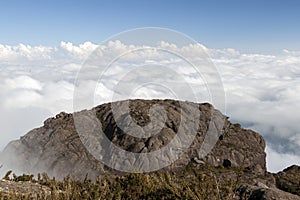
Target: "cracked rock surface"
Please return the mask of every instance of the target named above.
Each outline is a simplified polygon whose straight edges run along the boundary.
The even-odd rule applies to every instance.
[[[73,114],[61,113],[52,118],[47,119],[42,127],[34,129],[19,139],[8,144],[1,156],[7,168],[22,172],[32,173],[45,172],[52,176],[59,178],[69,175],[74,178],[83,179],[87,174],[90,178],[112,172],[84,146],[98,149],[102,156],[107,159],[122,160],[121,154],[112,158],[107,145],[114,145],[128,152],[139,153],[146,153],[153,152],[167,146],[181,132],[184,137],[193,131],[194,137],[192,143],[185,149],[174,149],[183,152],[178,159],[165,169],[170,170],[176,170],[182,168],[191,161],[213,166],[237,167],[242,166],[249,169],[258,174],[266,173],[265,152],[265,141],[261,135],[251,130],[243,129],[240,125],[230,123],[227,117],[207,103],[200,104],[173,100],[130,100],[117,102],[113,105],[109,103],[100,105],[92,109]],[[111,144],[98,143],[97,137],[98,129],[93,129],[92,133],[86,130],[86,135],[93,134],[90,140],[83,145],[84,138],[80,138],[74,122],[74,116],[89,112],[95,115],[105,135],[109,140]],[[88,123],[88,114],[81,118],[83,126],[92,127]],[[124,113],[113,110],[124,105],[128,107],[128,112]],[[144,138],[134,136],[143,131]],[[185,141],[178,140],[179,144]],[[154,127],[160,127],[157,131]],[[134,159],[128,162],[136,162]],[[150,163],[155,161],[149,159]],[[197,127],[192,127],[195,123]],[[169,157],[174,155],[169,153]]]

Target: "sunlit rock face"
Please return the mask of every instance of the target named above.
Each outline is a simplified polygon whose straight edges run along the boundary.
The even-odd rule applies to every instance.
[[[134,164],[138,160],[132,159],[125,162],[122,154],[112,154],[109,147],[113,145],[128,152],[143,154],[157,151],[163,148],[168,149],[168,145],[180,134],[193,134],[194,138],[186,149],[176,149],[182,151],[179,157],[168,165],[158,170],[180,170],[191,162],[199,165],[220,166],[227,168],[236,167],[241,167],[251,170],[258,175],[266,172],[265,151],[265,142],[261,135],[251,130],[245,130],[237,124],[231,124],[227,117],[207,103],[195,103],[172,100],[129,100],[129,112],[118,114],[113,112],[113,105],[121,106],[125,101],[103,104],[89,110],[82,111],[74,114],[61,113],[52,118],[47,119],[42,127],[34,129],[19,139],[8,144],[0,156],[5,169],[12,169],[17,172],[30,173],[46,172],[51,176],[59,178],[69,175],[74,178],[83,179],[87,176],[93,179],[106,173],[121,173],[112,166],[107,167],[101,159],[112,160],[122,166]],[[87,113],[94,114],[101,126],[101,130],[94,129],[90,134],[101,133],[102,129],[110,144],[100,142],[96,139],[86,142],[78,132],[78,119],[82,120],[79,124],[87,125],[86,121],[90,120]],[[142,162],[157,163],[164,159],[172,161],[176,151],[169,151],[161,158],[152,157]],[[97,157],[91,152],[91,148],[98,149],[101,156]],[[140,132],[144,130],[145,137],[136,137]],[[82,119],[79,115],[85,115]],[[97,138],[97,134],[92,136]]]

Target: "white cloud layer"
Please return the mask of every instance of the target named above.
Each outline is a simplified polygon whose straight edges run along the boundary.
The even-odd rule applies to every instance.
[[[87,88],[92,88],[97,85],[92,94],[96,104],[109,101],[116,97],[115,90],[121,79],[124,87],[134,87],[133,82],[140,86],[130,93],[130,97],[149,98],[176,98],[190,100],[190,96],[180,96],[169,87],[161,87],[167,83],[171,85],[176,83],[178,90],[184,88],[186,81],[198,96],[198,101],[212,101],[208,90],[205,86],[205,82],[199,74],[185,62],[175,56],[164,56],[162,52],[152,49],[140,51],[134,50],[142,47],[131,45],[125,45],[118,41],[111,41],[106,45],[98,46],[89,42],[77,46],[67,42],[63,42],[57,47],[33,46],[20,44],[16,46],[0,45],[0,117],[1,123],[0,130],[1,138],[0,145],[1,149],[11,140],[25,134],[28,130],[41,125],[43,120],[62,111],[73,112],[73,100],[74,84],[78,72],[87,58],[99,46],[98,56],[113,58],[121,53],[129,52],[110,66],[101,77],[99,82],[99,74],[95,73],[95,69],[91,66],[82,72],[83,81],[75,87],[81,87],[83,93],[91,93]],[[279,55],[245,54],[233,49],[208,49],[204,48],[205,52],[210,55],[221,76],[226,94],[226,100],[227,114],[233,121],[241,123],[244,127],[253,129],[259,132],[266,138],[268,145],[267,151],[268,169],[272,171],[277,171],[293,163],[300,164],[300,158],[296,155],[300,150],[300,52],[284,50]],[[193,59],[198,59],[204,50],[195,45],[180,47],[162,41],[157,47],[181,53]],[[141,65],[150,67],[159,65],[167,66],[171,71],[163,74],[165,82],[160,82],[156,77],[155,71],[137,70]],[[84,108],[92,106],[81,98],[81,107]],[[172,70],[181,76],[175,77],[170,75]]]

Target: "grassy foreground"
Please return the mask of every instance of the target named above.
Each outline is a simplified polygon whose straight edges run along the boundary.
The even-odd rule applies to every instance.
[[[86,180],[83,181],[73,180],[68,177],[64,178],[63,181],[58,181],[53,178],[49,178],[46,174],[38,175],[36,179],[31,175],[24,175],[20,176],[12,175],[9,171],[1,181],[7,184],[10,183],[11,185],[16,184],[29,188],[28,191],[21,192],[14,188],[7,190],[0,190],[0,199],[85,199],[209,199],[213,200],[226,199],[232,199],[237,196],[236,191],[240,187],[239,178],[229,179],[231,178],[217,178],[216,171],[223,171],[225,174],[228,169],[222,168],[207,168],[199,170],[188,166],[186,169],[179,172],[158,172],[146,174],[109,175],[102,178],[98,177],[96,181]],[[236,177],[240,177],[240,170],[234,170]],[[40,189],[31,189],[35,186]]]

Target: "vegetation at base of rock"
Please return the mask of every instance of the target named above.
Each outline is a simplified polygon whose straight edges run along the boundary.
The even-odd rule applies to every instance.
[[[177,172],[158,172],[146,174],[139,174],[135,173],[122,175],[108,175],[102,178],[98,177],[96,181],[92,181],[88,179],[83,181],[73,180],[68,177],[64,178],[63,181],[58,181],[54,178],[50,179],[46,174],[39,175],[35,180],[32,175],[13,176],[12,178],[4,180],[7,181],[25,184],[28,182],[42,186],[46,186],[50,191],[42,190],[35,194],[30,191],[26,193],[19,194],[15,191],[0,191],[0,199],[87,199],[218,199],[233,199],[238,196],[237,192],[241,184],[240,179],[234,178],[220,178],[220,174],[230,172],[225,168],[208,168],[196,169],[188,165],[185,170]],[[241,172],[237,169],[234,169],[236,175]]]
[[[173,172],[167,171],[158,171],[153,173],[143,174],[134,173],[128,174],[108,174],[102,177],[97,177],[96,181],[92,181],[87,178],[82,181],[76,180],[66,177],[60,181],[50,177],[46,174],[40,174],[34,178],[33,175],[25,175],[17,176],[11,172],[6,173],[5,179],[0,180],[0,200],[5,199],[22,199],[26,200],[33,199],[52,199],[56,200],[75,199],[166,199],[193,199],[230,200],[273,199],[276,197],[281,200],[298,200],[300,197],[289,194],[272,187],[264,186],[262,182],[251,184],[251,180],[268,180],[271,174],[267,173],[263,175],[256,175],[247,169],[240,167],[236,167],[226,168],[221,166],[217,167],[201,166],[191,163],[183,170]]]

